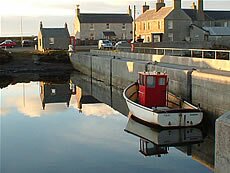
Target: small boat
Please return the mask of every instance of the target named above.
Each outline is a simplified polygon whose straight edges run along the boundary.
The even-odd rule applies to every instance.
[[[184,127],[195,126],[201,123],[203,118],[203,113],[201,109],[167,91],[168,85],[168,79],[167,74],[158,72],[139,72],[139,77],[138,82],[133,83],[126,88],[123,93],[123,96],[125,99],[131,115],[145,122],[163,127]]]
[[[169,147],[180,147],[182,146],[187,147],[187,154],[191,156],[191,148],[193,144],[198,144],[203,142],[204,138],[204,137],[203,133],[201,129],[196,127],[190,127],[178,128],[162,129],[147,126],[140,122],[132,118],[129,118],[128,122],[125,129],[123,130],[131,134],[140,138],[139,146],[140,144],[140,150],[139,151],[146,156],[150,156],[155,155],[159,156],[163,154],[168,154],[168,151]]]

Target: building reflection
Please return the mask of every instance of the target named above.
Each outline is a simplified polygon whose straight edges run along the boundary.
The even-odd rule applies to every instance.
[[[82,105],[85,104],[92,104],[101,103],[101,102],[97,100],[97,99],[90,95],[86,93],[84,93],[82,88],[78,86],[77,86],[74,84],[72,84],[76,90],[77,103],[77,107],[81,113],[82,111]]]
[[[40,96],[42,104],[42,107],[44,111],[45,109],[46,104],[59,103],[65,103],[68,108],[69,106],[71,95],[76,93],[75,88],[71,88],[70,84],[68,82],[66,83],[56,83],[40,82]]]
[[[172,147],[176,147],[181,146],[185,147],[189,156],[192,154],[192,145],[195,144],[202,143],[204,138],[201,129],[194,127],[183,128],[173,129],[160,129],[156,127],[151,126],[151,127],[141,123],[131,117],[130,117],[126,126],[125,131],[134,135],[140,138],[139,148],[140,153],[141,153],[146,156],[156,156],[160,157],[161,156],[169,153],[169,148]]]

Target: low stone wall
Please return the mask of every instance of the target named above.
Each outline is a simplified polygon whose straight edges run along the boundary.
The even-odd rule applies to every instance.
[[[145,54],[139,53],[121,52],[107,51],[95,50],[91,50],[91,53],[95,55],[112,56],[126,58],[137,60],[151,61],[155,61],[159,62],[175,64],[182,65],[191,66],[197,68],[204,68],[221,70],[230,71],[230,61],[228,60],[223,60],[207,59],[197,58],[185,57],[177,56],[161,55]]]
[[[227,112],[216,121],[216,136],[215,141],[216,145],[215,152],[215,173],[229,173],[230,171],[230,134],[230,112]]]

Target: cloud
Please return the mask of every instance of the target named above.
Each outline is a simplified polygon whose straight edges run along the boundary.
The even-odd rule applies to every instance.
[[[82,110],[81,108],[82,113],[86,116],[96,116],[105,118],[110,116],[119,115],[120,115],[120,113],[104,103],[98,103],[94,104],[83,104],[82,106]],[[78,105],[77,103],[77,99],[76,95],[73,95],[71,98],[70,103],[70,107],[72,107],[78,110],[80,109],[76,106]]]
[[[0,116],[6,116],[10,111],[10,109],[4,108],[1,107],[0,112]]]

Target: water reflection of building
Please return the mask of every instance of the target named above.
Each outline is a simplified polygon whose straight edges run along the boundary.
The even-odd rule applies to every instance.
[[[43,109],[45,109],[45,105],[47,104],[56,103],[66,103],[67,107],[69,107],[70,97],[71,99],[71,94],[74,94],[74,90],[75,89],[71,90],[70,85],[69,83],[60,84],[56,83],[52,83],[40,82],[40,96],[42,104]]]
[[[81,89],[79,86],[76,86],[74,85],[76,88],[77,103],[77,107],[81,112],[82,110],[82,104],[89,104],[102,103],[96,99],[92,96],[86,93],[83,93],[82,87]]]
[[[127,115],[128,113],[128,109],[126,105],[125,101],[122,96],[122,90],[117,89],[111,86],[109,86],[104,83],[100,81],[95,80],[85,75],[80,74],[76,72],[71,74],[71,82],[73,83],[82,89],[84,93],[84,97],[87,95],[89,95],[98,100],[102,103],[104,103],[107,105],[108,105],[114,109],[117,110],[124,115]]]
[[[194,128],[190,128],[168,129],[158,129],[155,127],[150,127],[140,123],[131,118],[130,118],[125,129],[125,131],[134,135],[140,137],[140,152],[146,156],[150,156],[154,155],[156,156],[160,156],[163,154],[168,154],[169,148],[170,147],[181,146],[185,146],[187,151],[187,155],[191,155],[192,149],[192,144],[195,144],[203,142],[203,135],[202,131],[198,128],[192,127]]]

